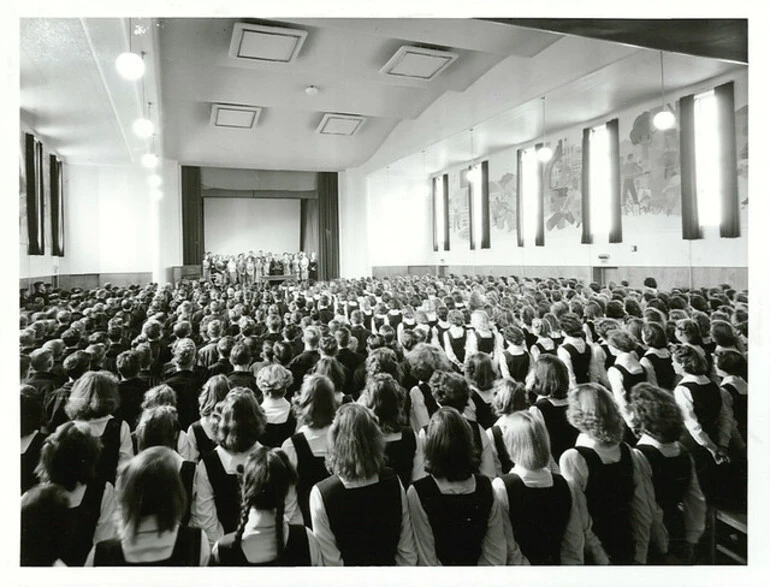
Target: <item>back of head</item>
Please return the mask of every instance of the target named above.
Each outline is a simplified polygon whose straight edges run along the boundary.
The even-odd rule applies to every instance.
[[[540,354],[534,366],[532,381],[532,390],[540,396],[549,397],[556,399],[563,399],[567,397],[567,393],[569,389],[569,372],[566,366],[562,360],[556,356],[544,354]]]
[[[515,412],[527,409],[529,405],[525,386],[521,383],[509,377],[498,381],[493,402],[493,409],[498,416],[502,416],[511,414]]]
[[[91,420],[114,414],[119,404],[119,398],[117,388],[117,379],[111,373],[104,371],[90,371],[83,374],[74,384],[65,408],[66,414],[73,420]]]
[[[365,366],[367,377],[379,373],[387,373],[391,375],[396,379],[400,379],[401,374],[399,368],[398,359],[394,351],[390,348],[382,347],[371,351],[365,362]]]
[[[467,358],[464,367],[464,374],[469,383],[483,392],[492,388],[496,379],[496,375],[492,361],[488,354],[481,352],[477,352]]]
[[[337,408],[334,385],[331,380],[323,375],[313,374],[305,378],[301,387],[299,396],[295,399],[295,410],[298,422],[303,425],[318,429],[326,427],[332,423]]]
[[[297,477],[296,472],[283,451],[260,446],[249,454],[245,463],[241,485],[242,489],[242,510],[248,513],[249,508],[263,511],[267,510],[282,509],[290,487],[296,482]]]
[[[670,393],[649,383],[639,383],[633,387],[629,395],[629,407],[642,431],[661,443],[672,443],[677,441],[681,436],[684,429],[684,424],[681,410]]]
[[[518,411],[511,416],[509,424],[505,427],[503,436],[505,445],[513,462],[517,465],[531,471],[542,469],[548,466],[551,454],[549,435],[543,421],[535,417],[527,411]]]
[[[177,402],[176,392],[169,386],[165,384],[161,384],[152,388],[145,392],[142,404],[142,410],[146,410],[158,406],[170,406],[176,408]]]
[[[570,313],[563,314],[559,320],[560,327],[566,336],[575,337],[583,337],[582,322],[576,314]]]
[[[434,413],[427,427],[425,446],[425,470],[436,478],[445,479],[449,481],[461,481],[467,479],[477,471],[479,461],[474,449],[471,428],[469,424],[459,411],[452,407],[444,406]]]
[[[632,336],[627,332],[623,330],[613,330],[608,333],[605,338],[610,346],[622,352],[629,353],[636,349],[637,343],[633,336]]]
[[[86,484],[93,479],[102,448],[101,440],[91,434],[90,428],[82,422],[66,422],[58,427],[56,431],[47,438],[41,450],[40,460],[35,472],[43,483],[55,483],[60,485],[68,491],[72,491],[80,484]]]
[[[69,500],[62,486],[51,483],[34,487],[21,496],[21,566],[51,566],[60,559],[65,551],[69,518]]]
[[[180,369],[191,368],[196,359],[196,347],[194,342],[188,338],[177,340],[174,346],[173,353],[173,361]]]
[[[321,338],[319,345],[319,349],[322,355],[326,357],[336,357],[339,349],[336,338],[328,335]]]
[[[378,419],[381,430],[385,433],[393,433],[400,432],[403,425],[403,407],[405,396],[404,392],[397,380],[388,374],[381,373],[368,378],[366,385],[359,402],[372,410]]]
[[[368,408],[356,403],[349,403],[340,407],[334,419],[329,436],[329,450],[326,457],[327,467],[332,473],[345,480],[354,481],[367,479],[379,473],[385,461],[385,440],[374,415]]]
[[[330,379],[334,385],[336,391],[341,391],[346,382],[346,378],[344,370],[342,366],[334,357],[322,356],[311,371],[316,374],[324,375]]]
[[[216,405],[225,399],[230,390],[230,384],[228,378],[221,374],[210,377],[204,385],[199,395],[198,401],[199,407],[199,413],[201,417],[207,417],[214,414]]]
[[[120,471],[117,485],[118,489],[119,509],[121,520],[121,536],[133,540],[137,534],[140,523],[146,518],[153,518],[157,524],[158,533],[173,530],[181,520],[186,509],[186,493],[179,474],[177,462],[173,451],[169,448],[161,446],[154,446],[143,451],[129,461]]]
[[[79,350],[69,355],[63,362],[63,368],[67,375],[69,377],[74,381],[81,377],[85,373],[89,370],[91,359],[90,355],[85,351]]]
[[[598,441],[605,444],[616,444],[622,440],[624,431],[623,420],[610,392],[600,384],[594,383],[580,384],[569,393],[569,402],[567,412],[567,416],[569,423],[581,432]]]
[[[740,352],[727,349],[719,351],[716,355],[716,359],[715,364],[717,369],[728,375],[740,377],[745,377],[747,369],[747,360]]]
[[[24,437],[39,429],[43,423],[43,399],[35,388],[29,385],[22,385],[20,391],[21,408],[20,413],[21,418],[20,422],[21,426],[20,435]]]
[[[217,351],[220,359],[229,359],[231,351],[235,344],[233,337],[229,336],[222,336],[217,343]]]
[[[291,372],[280,364],[273,363],[266,366],[259,370],[256,379],[258,388],[266,395],[274,398],[283,397],[286,391],[293,381],[293,376]]]
[[[435,371],[429,382],[432,392],[433,397],[440,406],[452,407],[461,412],[466,408],[471,393],[466,380],[461,375],[447,371]]]
[[[135,377],[139,373],[140,367],[140,362],[138,354],[133,351],[124,351],[117,356],[116,363],[118,373],[125,379],[129,379]]]
[[[53,359],[53,355],[50,350],[40,348],[33,351],[30,355],[30,367],[36,372],[42,373],[49,372],[53,366],[54,361]]]
[[[262,434],[266,424],[266,418],[252,391],[246,388],[239,387],[230,391],[222,403],[221,413],[217,428],[216,438],[219,445],[230,453],[242,453],[251,448]]]
[[[246,344],[239,342],[233,346],[229,354],[230,363],[234,366],[243,367],[247,367],[251,364],[252,356]]]
[[[176,451],[180,428],[177,411],[172,405],[159,405],[143,411],[136,428],[137,444],[139,451],[155,446],[164,446]]]

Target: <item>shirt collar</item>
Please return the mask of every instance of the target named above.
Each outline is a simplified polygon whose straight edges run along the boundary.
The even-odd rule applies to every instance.
[[[652,437],[646,433],[643,433],[639,439],[636,445],[648,445],[656,448],[665,456],[670,457],[680,455],[680,449],[677,442],[663,443]]]
[[[535,470],[529,470],[519,465],[515,465],[511,472],[520,477],[526,486],[545,487],[549,487],[553,485],[552,473],[548,467]]]

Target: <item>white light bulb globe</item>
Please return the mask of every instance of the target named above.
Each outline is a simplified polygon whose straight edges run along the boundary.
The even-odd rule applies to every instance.
[[[673,127],[675,123],[675,117],[673,113],[668,109],[664,109],[656,114],[653,119],[653,123],[655,127],[660,130],[665,130],[669,129]]]
[[[551,148],[547,146],[544,146],[537,150],[537,157],[539,161],[544,163],[549,161],[553,157],[553,153]]]
[[[146,168],[155,168],[158,164],[158,158],[155,154],[151,153],[144,153],[141,158],[141,165]]]
[[[124,78],[128,80],[135,80],[140,78],[144,75],[145,69],[145,65],[141,56],[135,53],[129,52],[123,52],[117,58],[115,64],[119,74]]]
[[[161,186],[162,182],[161,177],[156,174],[152,174],[148,179],[148,183],[151,188],[158,188]]]
[[[148,119],[144,118],[140,118],[135,120],[132,126],[132,130],[138,137],[143,138],[149,138],[154,132],[154,125],[152,121]]]

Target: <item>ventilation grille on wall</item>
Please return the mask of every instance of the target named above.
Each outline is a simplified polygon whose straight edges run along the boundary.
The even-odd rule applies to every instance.
[[[454,61],[458,58],[457,54],[447,51],[431,49],[405,45],[399,48],[396,52],[380,71],[384,74],[402,78],[408,78],[429,81],[434,79]]]
[[[319,134],[343,136],[351,136],[359,131],[365,120],[363,116],[325,113],[316,131]]]
[[[307,31],[280,27],[275,27],[244,23],[235,23],[233,31],[229,53],[232,58],[284,63],[293,62],[298,55],[307,35]]]
[[[244,129],[251,129],[255,127],[262,109],[260,107],[225,104],[213,104],[211,110],[210,123],[216,127]]]

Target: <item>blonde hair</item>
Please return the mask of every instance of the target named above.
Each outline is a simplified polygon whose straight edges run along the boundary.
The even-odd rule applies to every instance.
[[[488,314],[483,310],[476,310],[472,312],[470,320],[471,325],[476,331],[480,330],[485,331],[490,330],[491,328],[490,320]]]
[[[271,364],[264,367],[258,372],[256,381],[259,389],[265,394],[274,398],[283,396],[288,388],[293,383],[293,377],[292,372],[280,365],[276,364]]]
[[[550,461],[551,453],[549,436],[543,422],[527,411],[520,411],[511,415],[509,425],[505,427],[503,434],[504,442],[512,461],[516,464],[528,470],[537,470],[547,467]]]
[[[616,444],[622,441],[624,433],[624,422],[610,392],[600,384],[594,383],[588,383],[579,385],[569,392],[568,400],[567,419],[572,426],[594,439],[606,444]]]

